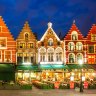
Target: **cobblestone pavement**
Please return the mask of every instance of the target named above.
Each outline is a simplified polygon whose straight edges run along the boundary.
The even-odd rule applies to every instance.
[[[59,89],[45,90],[38,89],[34,87],[33,88],[32,90],[0,90],[0,96],[96,96],[96,90],[84,90],[83,94],[82,92],[81,94],[80,92],[73,89],[69,90],[66,89],[64,90]]]

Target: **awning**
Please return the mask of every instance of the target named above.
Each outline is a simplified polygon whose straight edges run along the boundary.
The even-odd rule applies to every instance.
[[[13,64],[8,64],[4,63],[6,64],[0,64],[0,80],[7,81],[15,80],[15,65]]]
[[[47,64],[43,65],[45,64],[40,64],[39,67],[41,70],[46,70],[50,69],[48,70],[54,69],[52,70],[57,69],[67,69],[68,67],[66,65],[62,64]]]
[[[0,72],[15,72],[15,65],[11,64],[0,64]]]
[[[92,69],[96,70],[96,64],[81,64],[83,65],[75,64],[67,64],[68,68],[71,69],[82,69],[80,68],[87,69]]]
[[[17,65],[16,68],[16,70],[35,70],[33,71],[38,70],[38,66],[36,65]]]

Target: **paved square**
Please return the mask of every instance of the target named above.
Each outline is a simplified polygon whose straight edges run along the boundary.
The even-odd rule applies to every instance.
[[[0,90],[0,96],[96,96],[96,90],[84,90],[84,92],[82,93],[79,92],[74,90],[75,89],[69,90],[65,89],[65,90],[58,89],[44,90],[38,89],[33,86],[33,89],[31,90]]]

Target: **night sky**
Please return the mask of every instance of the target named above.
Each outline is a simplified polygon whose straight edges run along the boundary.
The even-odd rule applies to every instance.
[[[3,18],[9,29],[12,34],[13,34],[14,38],[18,38],[17,37],[21,30],[26,20],[28,21],[33,32],[37,33],[38,35],[39,40],[43,34],[44,34],[47,29],[47,24],[48,22],[52,22],[53,24],[53,28],[54,30],[58,35],[61,31],[62,35],[62,36],[66,35],[66,34],[70,28],[74,19],[75,19],[76,23],[77,26],[83,35],[86,36],[88,32],[92,25],[92,24],[96,24],[96,0],[0,0],[0,14]]]

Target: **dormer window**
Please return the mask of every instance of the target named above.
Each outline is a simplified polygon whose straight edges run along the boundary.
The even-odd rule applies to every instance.
[[[29,35],[27,34],[29,33],[25,33],[25,40],[28,40]]]
[[[75,31],[73,31],[72,34],[72,40],[77,40],[78,38],[77,32]]]
[[[49,46],[53,46],[53,39],[51,38],[48,40],[48,44]]]

